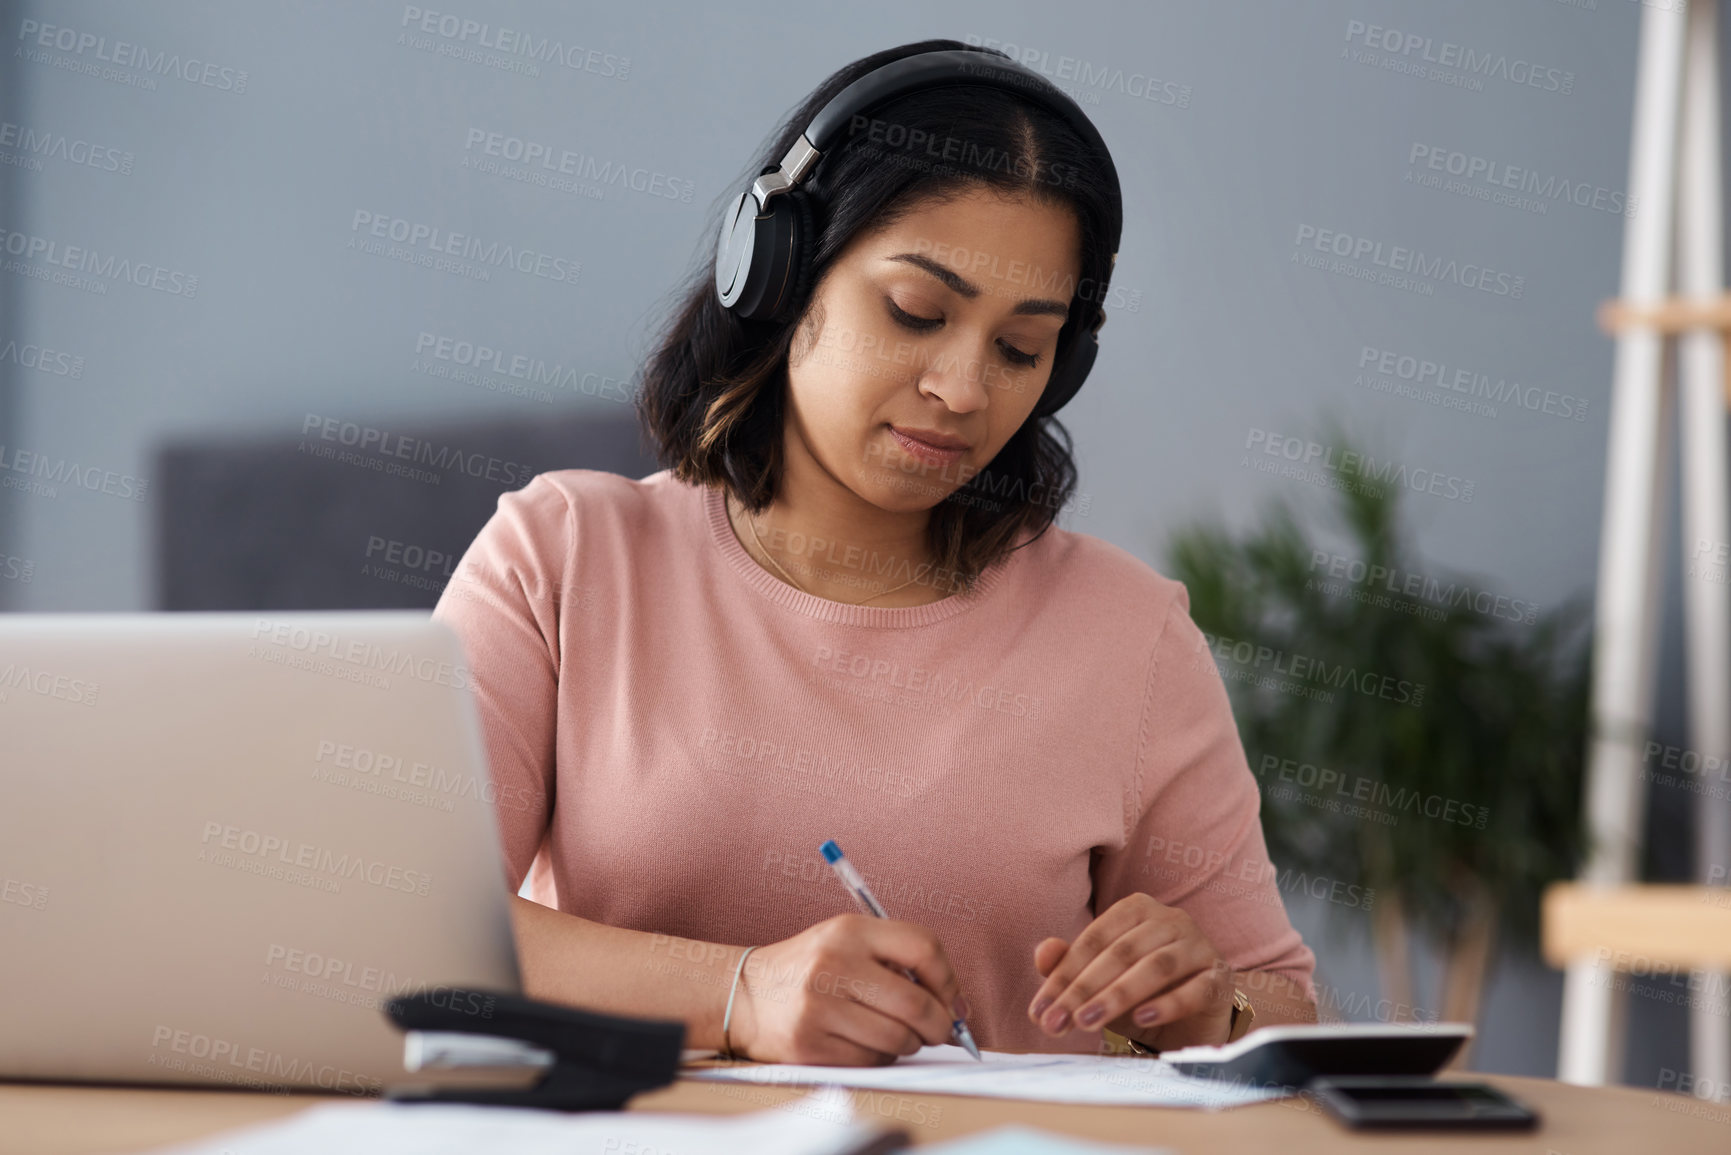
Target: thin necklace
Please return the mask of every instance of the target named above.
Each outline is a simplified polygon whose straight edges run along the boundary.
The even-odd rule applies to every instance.
[[[810,593],[782,567],[763,545],[753,522],[746,511],[742,507],[741,516],[746,520],[754,541],[763,555],[785,579],[803,592]],[[855,603],[843,603],[854,605],[862,605],[912,584],[918,579],[910,578],[908,581]]]

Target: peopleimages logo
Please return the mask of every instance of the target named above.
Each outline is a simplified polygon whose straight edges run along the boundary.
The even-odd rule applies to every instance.
[[[674,177],[659,171],[610,160],[602,161],[591,155],[541,142],[473,126],[466,133],[464,166],[471,166],[473,154],[523,165],[523,180],[545,186],[555,177],[569,177],[603,187],[610,185],[654,197],[688,203],[692,202],[696,186],[693,180]],[[515,175],[508,170],[503,175]]]
[[[338,852],[330,848],[241,827],[215,820],[204,822],[199,857],[225,866],[231,863],[208,853],[219,849],[236,853],[258,861],[326,874],[338,879],[356,879],[381,888],[423,896],[429,894],[431,874],[368,858],[362,853]]]
[[[302,976],[299,990],[324,997],[345,993],[351,996],[340,1000],[372,1007],[387,999],[406,996],[429,996],[429,1001],[434,1007],[483,1019],[493,1019],[498,997],[492,993],[457,989],[419,979],[404,978],[385,968],[363,965],[318,951],[271,943],[266,948],[265,963],[266,971],[281,971],[277,986],[294,986],[280,980],[292,976]],[[371,994],[381,995],[380,999],[364,997]]]
[[[58,63],[39,50],[51,50],[157,76],[178,78],[190,84],[241,94],[246,91],[248,75],[247,71],[165,51],[152,51],[144,46],[120,40],[110,41],[105,37],[62,25],[46,24],[25,18],[21,23],[17,38],[24,46],[19,53],[38,63]]]
[[[1363,345],[1359,352],[1357,384],[1378,388],[1377,377],[1398,382],[1409,388],[1377,390],[1406,394],[1423,401],[1429,399],[1430,391],[1440,391],[1438,400],[1446,407],[1495,416],[1496,410],[1478,402],[1512,406],[1566,420],[1583,421],[1590,403],[1587,399],[1487,374],[1477,370],[1398,351]],[[1449,394],[1463,395],[1458,400]]]
[[[1374,455],[1355,451],[1344,451],[1312,441],[1252,427],[1248,430],[1244,448],[1248,450],[1259,449],[1264,456],[1284,459],[1300,471],[1314,470],[1321,476],[1343,479],[1359,479],[1373,486],[1391,486],[1469,503],[1474,499],[1475,481],[1421,467],[1412,468],[1391,458],[1377,459]],[[1248,456],[1240,463],[1266,472],[1280,472],[1272,466]]]
[[[1264,684],[1257,679],[1293,678],[1291,685],[1300,689],[1305,681],[1332,689],[1350,689],[1360,694],[1417,708],[1422,706],[1427,685],[1341,663],[1330,663],[1324,659],[1299,653],[1293,653],[1249,641],[1202,632],[1198,653],[1207,651],[1219,662],[1231,662],[1242,668],[1238,673],[1218,668],[1222,676],[1256,684]],[[1313,698],[1317,694],[1301,694]],[[1321,700],[1333,701],[1331,696]]]
[[[28,157],[57,159],[75,165],[128,175],[132,172],[135,157],[131,152],[60,133],[0,120],[0,149],[13,150]]]
[[[550,404],[557,400],[552,390],[601,398],[620,403],[631,403],[637,394],[632,381],[544,359],[447,334],[422,330],[416,335],[412,368],[433,377],[452,379],[491,391],[519,395]],[[513,385],[499,382],[484,374],[491,374],[511,379]]]
[[[1376,889],[1290,869],[1279,869],[1271,862],[1260,862],[1248,856],[1231,860],[1220,850],[1155,835],[1148,838],[1141,874],[1270,903],[1279,904],[1278,894],[1267,893],[1268,883],[1274,882],[1279,892],[1308,894],[1312,897],[1345,906],[1371,910]],[[1234,882],[1251,884],[1247,887],[1235,886]]]
[[[452,45],[496,52],[507,58],[561,65],[568,69],[622,81],[628,79],[631,61],[629,56],[611,54],[524,31],[410,5],[405,5],[400,27],[429,36],[437,36]]]
[[[81,356],[31,343],[20,343],[12,338],[0,344],[0,363],[11,363],[23,368],[58,376],[82,378],[86,360]]]
[[[478,237],[399,217],[357,209],[352,217],[350,247],[358,249],[360,237],[387,239],[429,259],[412,263],[429,263],[432,257],[443,256],[496,268],[503,267],[557,282],[576,284],[581,270],[581,262],[522,247],[483,241]]]
[[[863,134],[870,144],[900,151],[905,157],[924,157],[926,169],[938,162],[975,172],[995,171],[1014,175],[1020,179],[1072,188],[1076,185],[1079,171],[1072,165],[1048,162],[1043,158],[1028,159],[1018,154],[983,145],[971,139],[947,134],[938,135],[891,120],[856,113],[850,120],[849,138],[854,139]],[[884,156],[883,148],[867,155]]]
[[[875,869],[860,871],[874,895],[897,911],[918,908],[962,921],[981,923],[989,922],[994,903],[989,899],[979,899],[933,885],[928,881],[891,878]],[[762,866],[763,872],[801,881],[827,893],[834,885],[833,871],[822,857],[789,850],[766,850]]]
[[[1474,263],[1457,260],[1398,245],[1385,245],[1383,241],[1300,223],[1295,237],[1292,261],[1312,267],[1323,267],[1360,278],[1412,289],[1428,295],[1435,290],[1426,282],[1439,281],[1519,300],[1524,296],[1524,278]],[[1310,257],[1304,249],[1341,259],[1330,265],[1326,257]],[[1340,262],[1369,262],[1370,267]]]
[[[1452,580],[1445,583],[1433,577],[1322,550],[1312,551],[1305,589],[1402,610],[1417,609],[1413,602],[1427,603],[1426,608],[1434,612],[1420,615],[1439,621],[1446,619],[1448,611],[1466,609],[1488,617],[1527,624],[1535,624],[1539,606],[1531,601],[1509,597],[1473,587],[1470,583]]]
[[[1037,720],[1043,705],[1043,698],[988,683],[975,687],[971,680],[963,680],[958,676],[947,676],[940,670],[919,666],[904,667],[899,663],[861,653],[835,650],[822,645],[814,652],[813,665],[827,674],[844,674],[868,683],[879,683],[948,704],[968,703],[981,709]]]
[[[98,683],[69,675],[18,664],[14,662],[0,668],[0,701],[4,701],[8,690],[22,690],[76,704],[93,707],[97,704]]]
[[[1323,792],[1333,791],[1333,801],[1343,800],[1366,802],[1397,812],[1409,811],[1416,815],[1482,830],[1488,822],[1489,808],[1465,803],[1441,795],[1424,794],[1406,787],[1392,787],[1386,782],[1273,754],[1263,754],[1256,771],[1260,777],[1268,778],[1271,774],[1280,781]]]
[[[0,224],[0,252],[24,262],[39,262],[43,265],[109,281],[128,282],[136,286],[191,299],[197,296],[199,278],[195,275],[149,262],[137,262],[110,252],[105,255],[88,246],[70,245],[52,238],[10,229]],[[95,286],[105,294],[107,286],[98,281]],[[27,272],[27,266],[8,271]]]
[[[481,801],[490,806],[509,806],[513,809],[529,811],[537,800],[527,787],[515,785],[498,786],[489,776],[454,771],[422,761],[331,739],[321,739],[316,746],[313,777],[320,780],[335,780],[340,785],[364,782],[398,784],[406,795],[411,787],[444,797],[441,809],[452,810],[449,799]]]
[[[1053,57],[1049,51],[1033,47],[1025,47],[976,34],[968,34],[963,37],[964,44],[1001,51],[1025,67],[1037,72],[1064,90],[1080,103],[1098,103],[1098,92],[1111,91],[1133,98],[1183,108],[1189,107],[1193,89],[1187,84],[1159,78],[1143,72],[1097,64],[1081,58],[1064,55]],[[1064,82],[1074,83],[1076,90],[1069,89]]]
[[[1634,216],[1635,199],[1619,190],[1540,173],[1532,169],[1489,158],[1414,141],[1409,151],[1407,183],[1416,182],[1545,214],[1551,202],[1561,200],[1577,206],[1617,215]],[[1432,174],[1444,174],[1462,179],[1446,184]],[[1525,196],[1504,194],[1505,189]]]
[[[44,910],[49,897],[49,888],[0,875],[0,902],[37,910]]]
[[[466,452],[453,447],[333,417],[307,413],[303,422],[302,436],[316,442],[320,440],[354,447],[360,452],[378,454],[377,461],[393,458],[429,466],[442,472],[457,470],[471,477],[482,478],[512,487],[527,483],[537,472],[527,464],[507,461],[476,452]]]
[[[370,670],[413,677],[420,681],[464,689],[472,684],[467,667],[404,650],[400,650],[306,626],[262,618],[256,620],[252,636],[259,645],[248,651],[250,656],[264,656],[263,646],[275,647],[279,650],[326,658]]]
[[[230,1040],[160,1024],[153,1031],[149,1064],[177,1071],[183,1071],[226,1082],[258,1087],[312,1081],[325,1090],[357,1095],[375,1095],[384,1088],[381,1079],[327,1063],[323,1065]],[[163,1049],[173,1054],[160,1054]]]
[[[1495,79],[1565,95],[1572,93],[1575,75],[1572,71],[1542,66],[1527,60],[1452,42],[1351,19],[1347,23],[1342,56],[1361,63],[1376,64],[1397,71],[1439,73],[1425,78],[1442,79],[1452,73],[1482,83],[1483,79]],[[1375,52],[1387,54],[1383,59],[1376,59]],[[1423,70],[1422,65],[1435,65],[1435,69]],[[1354,51],[1355,47],[1373,52]],[[1396,63],[1407,67],[1395,68]]]
[[[51,498],[58,495],[59,486],[75,487],[128,500],[144,501],[149,491],[148,479],[101,468],[94,465],[81,465],[64,457],[52,458],[45,454],[0,443],[0,488],[7,488]]]

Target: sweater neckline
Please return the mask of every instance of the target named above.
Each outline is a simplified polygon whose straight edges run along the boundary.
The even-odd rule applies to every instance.
[[[751,557],[735,535],[727,515],[723,489],[719,486],[702,486],[703,500],[712,540],[734,570],[753,588],[773,602],[801,615],[837,624],[884,628],[918,627],[942,621],[975,608],[999,585],[1008,566],[1018,558],[1019,551],[994,562],[979,575],[972,593],[955,593],[924,605],[904,607],[857,605],[827,599],[801,591],[770,573]]]

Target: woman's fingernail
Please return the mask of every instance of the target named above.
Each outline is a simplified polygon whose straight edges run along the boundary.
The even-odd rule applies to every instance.
[[[1083,1009],[1077,1016],[1077,1024],[1084,1029],[1092,1029],[1104,1016],[1104,1008],[1097,1005],[1092,1005]]]
[[[1044,1028],[1048,1033],[1057,1034],[1064,1032],[1069,1024],[1069,1012],[1061,1008],[1054,1008],[1046,1017],[1043,1024]]]
[[[1159,1017],[1158,1007],[1149,1006],[1137,1010],[1133,1016],[1133,1021],[1139,1025],[1146,1026],[1153,1024]]]
[[[1033,1005],[1031,1009],[1031,1014],[1034,1019],[1038,1020],[1043,1017],[1047,1009],[1051,1006],[1052,1000],[1049,998],[1040,998]]]
[[[969,1007],[967,1001],[964,996],[958,994],[955,998],[952,1004],[952,1011],[955,1018],[964,1019],[968,1017],[969,1013]]]

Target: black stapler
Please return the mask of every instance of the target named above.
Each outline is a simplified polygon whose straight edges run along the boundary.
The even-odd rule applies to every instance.
[[[383,1013],[405,1033],[405,1067],[410,1070],[542,1067],[544,1075],[530,1087],[468,1086],[400,1086],[389,1089],[386,1098],[401,1102],[464,1103],[571,1111],[620,1109],[632,1095],[669,1084],[675,1079],[685,1036],[684,1022],[625,1018],[484,990],[437,988],[413,995],[389,999]]]

